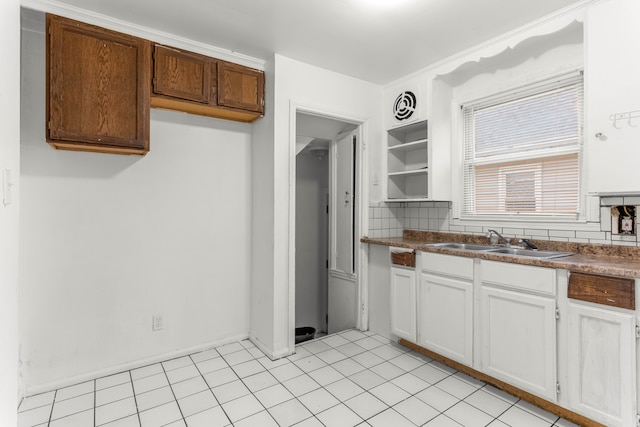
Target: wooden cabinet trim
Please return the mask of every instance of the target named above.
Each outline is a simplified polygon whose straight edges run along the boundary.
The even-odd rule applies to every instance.
[[[47,51],[46,90],[47,95],[46,110],[47,115],[46,132],[47,142],[55,148],[88,151],[101,151],[128,154],[146,153],[149,148],[149,107],[150,91],[148,83],[150,76],[150,42],[146,40],[47,13],[46,47]],[[87,40],[77,40],[77,46],[62,42],[65,35],[83,37]],[[69,57],[78,55],[79,61],[63,61],[65,55]],[[95,61],[86,60],[89,55],[95,55]],[[133,78],[125,74],[128,66]],[[77,74],[84,78],[78,82]],[[101,47],[97,40],[104,41]],[[123,95],[131,99],[123,100]]]
[[[610,306],[631,310],[635,310],[635,280],[633,279],[612,277],[581,273],[571,273],[569,278],[568,293],[568,298]]]
[[[250,123],[261,117],[259,113],[212,105],[205,105],[201,104],[159,95],[153,95],[150,104],[152,108],[159,108],[216,118],[241,122]]]

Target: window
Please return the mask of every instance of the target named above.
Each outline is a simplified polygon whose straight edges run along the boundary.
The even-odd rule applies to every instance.
[[[485,98],[468,105],[462,106],[464,126],[463,191],[462,216],[484,216],[521,218],[528,217],[577,219],[580,214],[580,170],[582,146],[583,92],[582,73],[537,83],[499,96]]]

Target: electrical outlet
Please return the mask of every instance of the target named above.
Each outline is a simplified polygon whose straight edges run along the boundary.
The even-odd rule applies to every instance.
[[[152,318],[152,331],[159,331],[163,329],[163,319],[162,315],[154,315]]]

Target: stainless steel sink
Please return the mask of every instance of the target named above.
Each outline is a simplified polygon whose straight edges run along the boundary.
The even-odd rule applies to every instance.
[[[438,248],[463,250],[480,252],[521,257],[525,257],[545,259],[550,259],[573,255],[573,253],[568,252],[546,251],[528,249],[516,247],[511,247],[476,244],[472,244],[453,242],[446,242],[442,243],[426,244],[423,246]]]
[[[548,251],[533,250],[529,249],[509,247],[503,247],[505,248],[493,249],[487,252],[495,254],[501,254],[524,257],[539,258],[549,259],[573,255],[573,253],[566,252]]]
[[[490,250],[495,248],[494,246],[478,244],[472,244],[452,242],[428,244],[424,245],[430,247],[452,249],[456,249],[474,251],[483,251]]]

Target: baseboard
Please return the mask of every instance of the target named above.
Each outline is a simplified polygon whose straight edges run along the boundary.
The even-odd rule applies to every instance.
[[[25,387],[24,392],[25,397],[43,393],[103,377],[134,369],[160,362],[188,355],[227,344],[244,340],[248,338],[248,334],[241,334],[235,336],[171,352],[164,353],[147,358],[125,363],[60,380],[40,385]]]
[[[253,336],[249,336],[249,340],[259,349],[271,360],[275,360],[292,355],[295,352],[287,348],[281,349],[277,351],[274,351],[266,347],[260,340]]]
[[[537,406],[545,410],[568,420],[580,426],[587,427],[607,427],[602,424],[567,409],[555,403],[548,401],[523,390],[510,384],[448,358],[404,339],[400,339],[399,344],[400,344],[439,362],[486,383]]]

